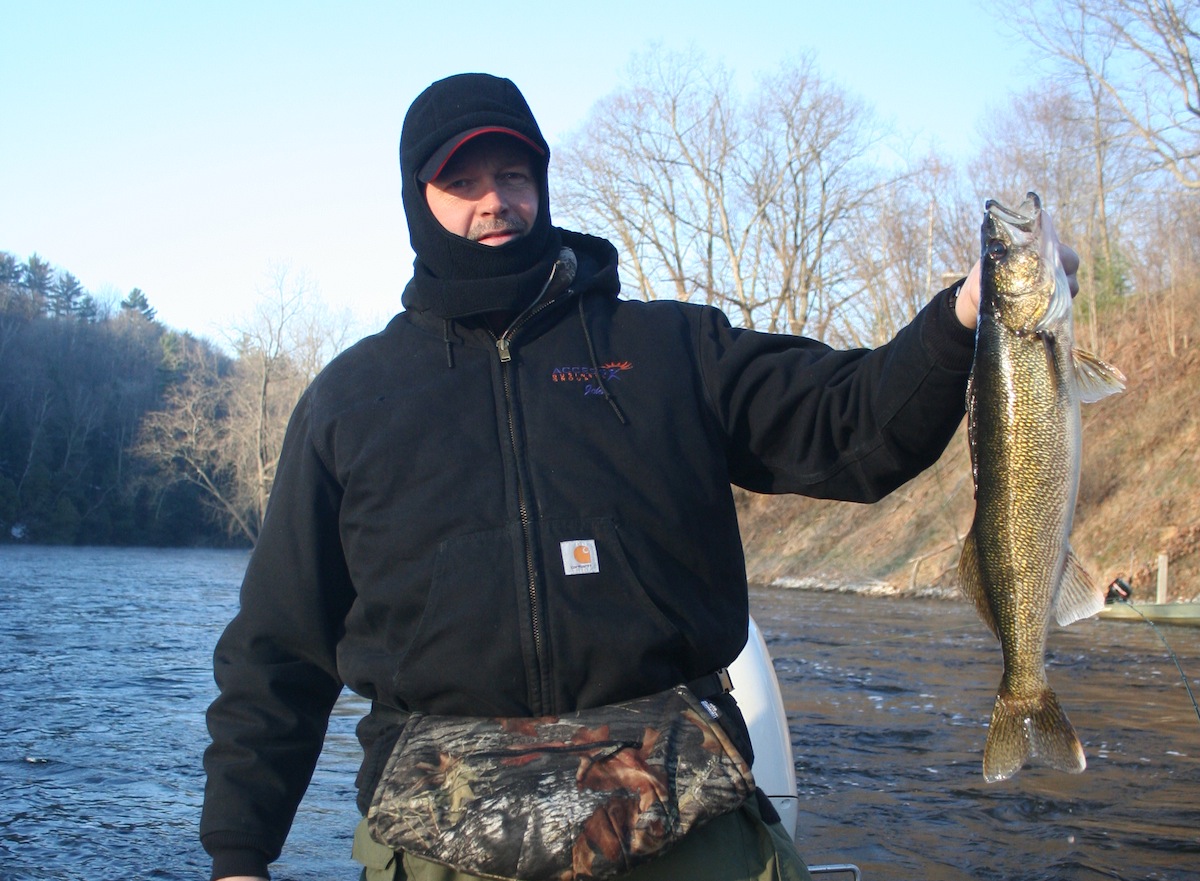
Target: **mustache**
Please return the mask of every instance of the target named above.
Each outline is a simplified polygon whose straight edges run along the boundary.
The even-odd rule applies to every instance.
[[[475,224],[470,228],[467,236],[469,240],[477,242],[487,235],[498,233],[514,233],[522,236],[528,229],[527,224],[518,217],[514,217],[500,218],[489,221],[482,221]]]

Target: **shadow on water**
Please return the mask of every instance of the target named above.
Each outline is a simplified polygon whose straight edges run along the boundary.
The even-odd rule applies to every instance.
[[[1200,728],[1173,664],[1149,627],[1091,620],[1051,634],[1050,676],[1086,747],[1090,767],[1078,777],[1031,768],[1000,784],[984,784],[979,765],[1001,659],[995,642],[966,606],[955,602],[894,600],[761,588],[752,593],[752,609],[775,657],[791,725],[801,799],[801,850],[812,862],[856,862],[867,879],[1051,879],[1055,881],[1194,878],[1200,857]],[[145,878],[178,881],[207,877],[208,862],[195,837],[203,786],[204,710],[212,699],[211,652],[220,630],[235,612],[244,552],[0,547],[0,881]],[[331,722],[326,748],[281,860],[272,869],[277,881],[354,881],[358,872],[348,855],[355,812],[353,780],[359,757],[353,730],[365,702],[344,695]],[[1167,628],[1167,636],[1193,680],[1200,670],[1200,629]]]

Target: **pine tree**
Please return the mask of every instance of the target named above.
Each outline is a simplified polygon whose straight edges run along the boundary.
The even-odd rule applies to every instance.
[[[45,315],[47,303],[54,283],[54,271],[50,264],[35,253],[29,257],[24,266],[21,288],[28,298],[31,312],[33,316]]]
[[[120,305],[123,310],[140,313],[147,321],[153,321],[156,315],[156,310],[151,307],[145,294],[138,288],[134,288],[126,298],[121,301]]]
[[[71,273],[64,271],[59,273],[57,278],[52,286],[49,297],[49,306],[51,315],[56,318],[65,318],[74,314],[85,292],[77,278]]]

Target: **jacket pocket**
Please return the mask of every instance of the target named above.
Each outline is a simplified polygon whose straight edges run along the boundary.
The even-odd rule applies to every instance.
[[[643,696],[685,681],[686,671],[696,662],[696,653],[668,609],[659,605],[640,580],[622,542],[616,523],[607,517],[587,520],[548,520],[541,523],[545,581],[544,603],[558,707],[588,707]]]
[[[515,584],[519,584],[514,558],[514,526],[447,539],[439,546],[428,596],[419,622],[399,659],[393,680],[397,691],[410,708],[436,713],[488,715],[520,715],[527,710],[526,663],[523,651],[523,608]]]

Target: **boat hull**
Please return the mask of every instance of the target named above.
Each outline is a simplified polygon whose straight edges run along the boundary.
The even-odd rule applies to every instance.
[[[1106,605],[1099,615],[1101,620],[1124,621],[1135,621],[1148,620],[1154,623],[1173,624],[1187,626],[1200,626],[1200,603],[1159,603],[1135,604],[1121,602]]]

